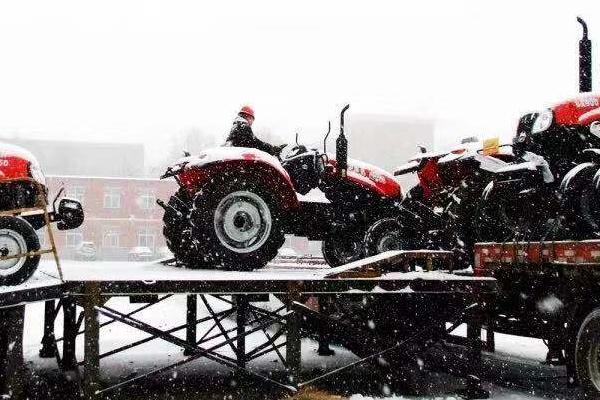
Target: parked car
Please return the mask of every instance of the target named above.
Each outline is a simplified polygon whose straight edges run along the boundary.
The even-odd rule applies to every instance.
[[[143,246],[136,246],[131,249],[128,254],[129,256],[128,257],[129,261],[148,261],[153,259],[154,255],[151,249],[147,247]]]
[[[75,257],[77,260],[88,261],[92,261],[96,260],[97,255],[97,251],[96,247],[94,243],[90,241],[84,241],[79,244],[76,248],[75,253]]]

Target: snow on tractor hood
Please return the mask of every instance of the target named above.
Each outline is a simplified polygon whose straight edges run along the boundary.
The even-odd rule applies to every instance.
[[[278,171],[289,179],[288,173],[280,163],[279,159],[263,151],[251,148],[237,147],[215,147],[203,151],[196,155],[192,155],[180,158],[170,166],[162,177],[164,178],[176,175],[182,171],[194,168],[199,168],[213,163],[240,160],[263,162],[277,169]]]
[[[555,122],[560,125],[586,125],[595,120],[600,120],[600,95],[584,95],[555,105],[551,109],[553,112]]]
[[[348,158],[347,179],[361,186],[375,191],[386,197],[393,197],[402,195],[402,190],[399,183],[392,174],[380,167],[356,159]],[[334,154],[328,153],[328,164],[335,168],[338,165]]]
[[[0,142],[0,178],[15,178],[28,177],[31,173],[31,177],[40,183],[45,185],[45,179],[38,161],[32,153],[22,147],[4,142]]]

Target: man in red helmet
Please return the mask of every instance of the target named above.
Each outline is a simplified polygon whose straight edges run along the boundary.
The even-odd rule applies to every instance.
[[[242,107],[234,121],[230,132],[226,142],[226,146],[255,148],[266,152],[277,157],[284,146],[274,146],[259,139],[254,134],[251,127],[255,119],[253,109],[248,106]]]

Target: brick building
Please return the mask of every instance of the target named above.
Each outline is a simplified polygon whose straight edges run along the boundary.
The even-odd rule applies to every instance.
[[[158,256],[165,243],[162,233],[162,223],[163,209],[156,204],[157,197],[166,201],[175,192],[177,184],[171,180],[162,180],[148,178],[92,177],[49,175],[47,179],[51,200],[63,186],[65,190],[65,196],[77,199],[82,202],[85,214],[85,221],[80,228],[67,231],[54,231],[57,244],[61,257],[74,258],[76,246],[83,241],[95,243],[99,260],[126,259],[130,250],[137,246],[144,246],[149,248]]]

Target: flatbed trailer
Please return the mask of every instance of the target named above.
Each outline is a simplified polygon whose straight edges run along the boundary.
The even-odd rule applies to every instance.
[[[485,306],[496,293],[495,279],[462,276],[446,271],[427,271],[428,266],[438,265],[435,259],[448,259],[446,252],[409,252],[397,251],[384,254],[336,268],[267,268],[250,272],[181,269],[166,262],[143,264],[124,263],[118,268],[87,268],[83,262],[76,267],[64,266],[64,283],[50,277],[36,276],[33,282],[13,289],[0,288],[0,312],[6,313],[31,302],[46,302],[45,332],[40,353],[44,357],[55,357],[61,369],[79,374],[82,365],[81,389],[83,396],[90,399],[200,358],[206,358],[226,366],[239,373],[262,379],[285,390],[292,391],[358,364],[384,357],[401,356],[412,345],[424,346],[433,340],[440,340],[462,322],[481,326]],[[102,385],[100,360],[156,339],[160,339],[182,348],[186,358],[167,366],[109,385]],[[392,317],[417,312],[421,319],[420,326],[404,335],[401,341],[385,329],[372,330],[338,319],[315,304],[347,299],[361,302],[366,298],[386,310],[374,309],[379,323],[393,322]],[[324,335],[334,342],[344,345],[358,356],[359,360],[344,367],[315,376],[303,376],[301,365],[301,337]],[[186,295],[185,323],[169,328],[162,327],[163,319],[158,315],[150,321],[138,319],[136,314],[174,295]],[[101,332],[104,326],[116,322],[124,324],[148,335],[146,339],[137,340],[106,352],[100,353]],[[277,356],[282,366],[281,374],[262,375],[248,366],[256,359],[267,354]],[[140,306],[133,310],[121,311],[108,302],[111,298],[125,296]],[[475,371],[480,355],[480,340],[472,342],[471,354],[475,361],[471,364]],[[84,360],[76,358],[76,337],[84,334]],[[263,332],[264,341],[251,347],[245,340],[249,335]],[[282,306],[274,310],[263,303],[268,297],[280,299]],[[60,336],[55,331],[55,322],[61,310],[64,328]],[[414,271],[414,263],[420,258],[426,271]],[[201,316],[198,312],[199,305],[205,309]],[[185,332],[185,339],[179,337],[177,332]],[[215,302],[220,302],[224,307],[215,308]]]
[[[569,384],[580,384],[596,397],[600,391],[600,240],[580,241],[480,243],[475,245],[475,275],[493,277],[497,279],[499,289],[494,314],[488,327],[489,331],[544,339],[549,349],[546,362],[566,365]]]

